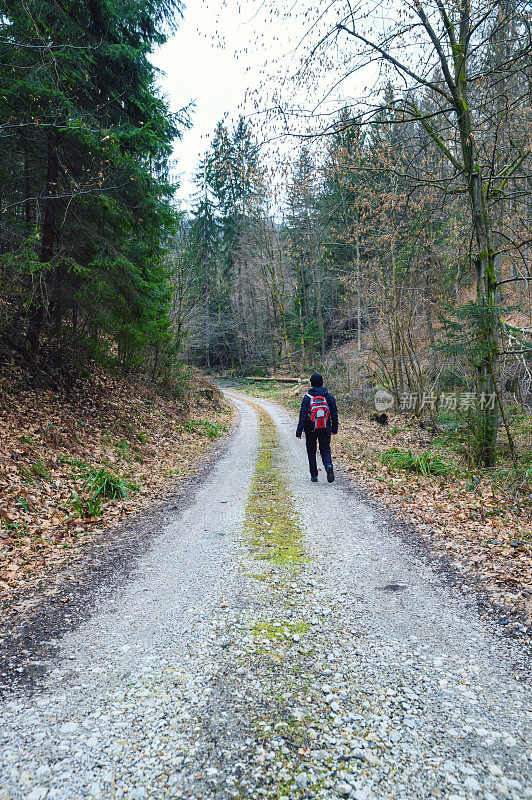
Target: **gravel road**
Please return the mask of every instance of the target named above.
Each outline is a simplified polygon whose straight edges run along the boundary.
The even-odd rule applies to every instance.
[[[229,393],[240,414],[240,424],[224,455],[197,492],[194,503],[176,517],[154,541],[125,585],[102,597],[92,617],[60,640],[60,658],[49,664],[40,688],[10,696],[0,705],[0,800],[88,800],[92,798],[278,798],[376,799],[458,798],[532,798],[532,699],[529,686],[514,673],[523,654],[473,609],[466,595],[451,588],[404,540],[390,532],[387,516],[359,500],[343,481],[310,483],[303,444],[295,439],[292,417],[272,403]],[[249,533],[250,492],[261,492],[260,464],[271,462],[285,490],[293,530],[303,532],[301,557],[288,564],[256,550],[261,531]],[[263,440],[264,419],[277,431],[278,443],[269,452]],[[260,523],[266,544],[274,521],[265,514]]]

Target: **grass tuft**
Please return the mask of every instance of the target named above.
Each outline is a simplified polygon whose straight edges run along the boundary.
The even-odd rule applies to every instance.
[[[223,433],[227,430],[227,426],[214,423],[208,420],[184,420],[181,424],[182,429],[190,433],[196,433],[199,435],[204,435],[211,439],[215,439],[223,435]]]
[[[441,476],[449,475],[453,473],[454,469],[452,465],[437,456],[429,449],[425,451],[419,456],[412,453],[410,449],[406,451],[402,451],[395,447],[393,447],[381,454],[381,463],[393,469],[399,469],[414,472],[426,476],[431,474]]]
[[[32,465],[31,472],[36,476],[45,479],[49,478],[50,472],[47,466],[40,460],[38,460]]]
[[[130,492],[139,490],[138,485],[125,479],[117,474],[103,467],[98,470],[91,471],[86,477],[84,488],[89,491],[91,497],[95,500],[99,498],[122,499],[128,497]]]
[[[86,498],[81,497],[76,490],[73,490],[68,506],[72,509],[73,515],[81,517],[94,517],[101,516],[102,512],[101,505],[101,499],[90,496]]]

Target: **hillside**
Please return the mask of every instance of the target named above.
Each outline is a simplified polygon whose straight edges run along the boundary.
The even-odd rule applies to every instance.
[[[27,372],[13,366],[3,371],[0,381],[0,601],[12,607],[18,595],[39,586],[42,579],[68,564],[101,536],[111,537],[113,526],[176,491],[184,479],[194,473],[217,439],[226,433],[231,423],[231,412],[213,383],[193,373],[183,379],[172,396],[143,381],[116,377],[100,367],[94,367],[90,377],[78,378],[69,389],[57,390],[30,388]]]

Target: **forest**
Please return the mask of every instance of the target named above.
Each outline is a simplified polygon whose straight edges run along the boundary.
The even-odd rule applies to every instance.
[[[0,0],[0,800],[532,800],[532,0],[192,0]]]
[[[124,370],[144,359],[147,351],[171,339],[168,318],[171,291],[164,258],[178,215],[172,204],[173,188],[166,174],[174,140],[188,122],[187,113],[172,115],[156,87],[156,73],[148,57],[154,46],[165,41],[169,24],[181,12],[178,2],[88,2],[79,3],[47,2],[2,2],[2,32],[0,42],[0,67],[2,71],[1,124],[1,210],[2,332],[17,352],[23,350],[25,358],[38,359],[45,349],[54,351],[82,346],[88,356],[111,352]]]
[[[404,18],[373,29],[371,14],[338,3],[334,25],[316,9],[324,32],[320,39],[311,26],[303,34],[311,49],[308,61],[326,68],[332,43],[344,53],[346,76],[377,62],[380,88],[356,103],[346,101],[316,126],[290,133],[297,143],[279,169],[268,165],[257,128],[246,117],[220,121],[196,173],[192,211],[178,207],[171,170],[172,144],[193,121],[188,107],[173,115],[159,89],[149,54],[166,40],[182,14],[180,3],[94,0],[75,3],[34,0],[3,3],[0,67],[2,71],[0,241],[2,357],[30,365],[45,381],[58,372],[57,361],[85,369],[90,362],[104,363],[123,374],[141,374],[157,385],[171,385],[187,362],[212,373],[239,375],[303,374],[309,367],[324,369],[346,401],[372,403],[376,389],[388,390],[396,409],[413,413],[440,429],[458,424],[466,426],[473,461],[492,468],[502,439],[515,463],[517,456],[511,429],[512,414],[529,414],[532,397],[532,184],[531,161],[532,87],[530,14],[528,4],[519,0],[404,3]]]

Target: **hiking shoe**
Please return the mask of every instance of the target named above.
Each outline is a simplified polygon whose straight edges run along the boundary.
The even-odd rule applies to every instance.
[[[333,482],[335,479],[334,471],[332,466],[328,467],[327,468],[327,479],[329,483]]]
[[[314,482],[318,482],[318,477],[316,476],[311,476],[311,481]]]

